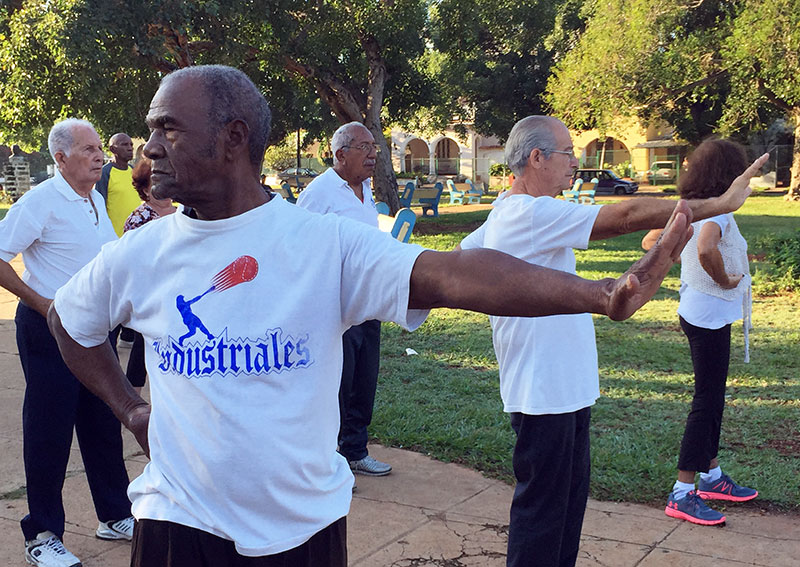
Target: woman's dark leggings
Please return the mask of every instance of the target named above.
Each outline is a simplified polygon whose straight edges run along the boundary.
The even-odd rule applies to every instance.
[[[711,460],[717,456],[722,418],[725,402],[725,391],[729,364],[731,324],[715,330],[693,326],[681,317],[680,324],[689,341],[694,371],[694,394],[681,445],[678,463],[678,470],[708,472]]]

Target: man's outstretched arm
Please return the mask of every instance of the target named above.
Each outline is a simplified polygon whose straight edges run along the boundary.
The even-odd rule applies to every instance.
[[[588,312],[606,315],[616,321],[628,318],[654,295],[691,235],[692,212],[685,201],[678,201],[659,241],[645,256],[631,266],[619,279],[586,280],[574,275],[533,265],[498,251],[482,249],[446,252],[426,251],[419,256],[412,271],[409,301],[409,308],[424,309],[439,307],[460,308],[499,316],[540,316]]]
[[[72,373],[94,394],[108,405],[122,424],[132,432],[149,458],[147,435],[150,410],[149,404],[137,394],[126,377],[114,353],[108,340],[99,346],[87,348],[74,341],[64,328],[54,305],[50,306],[47,317],[50,330],[57,342],[63,358]]]
[[[673,205],[671,200],[649,197],[637,197],[621,202],[602,206],[597,216],[590,238],[592,240],[604,239],[641,230],[658,228],[663,225],[671,213]],[[743,204],[751,192],[749,185],[751,179],[768,160],[769,154],[764,154],[753,162],[744,172],[733,181],[727,191],[720,196],[704,199],[695,199],[687,201],[695,221],[738,210]]]

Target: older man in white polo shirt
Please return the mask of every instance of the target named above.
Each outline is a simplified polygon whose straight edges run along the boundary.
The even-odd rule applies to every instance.
[[[373,476],[382,476],[391,473],[392,467],[369,456],[367,446],[368,436],[367,429],[371,421],[379,369],[380,321],[370,320],[347,330],[343,336],[343,368],[339,395],[341,424],[339,435],[339,451],[348,461],[352,472]],[[313,212],[332,213],[359,221],[377,228],[378,216],[370,185],[376,162],[377,146],[371,133],[361,122],[351,122],[338,128],[331,139],[334,165],[312,181],[298,198],[297,204]]]
[[[100,177],[103,160],[100,138],[91,124],[85,120],[69,119],[53,125],[48,139],[49,149],[58,167],[56,175],[25,194],[10,209],[0,225],[0,285],[20,298],[15,320],[18,347],[26,384],[23,411],[24,462],[29,513],[20,522],[26,540],[25,553],[29,563],[46,567],[70,567],[81,563],[62,544],[66,518],[61,494],[75,427],[97,515],[100,521],[95,535],[102,539],[132,539],[133,522],[126,492],[129,481],[122,456],[121,426],[106,404],[91,393],[70,373],[47,326],[46,315],[56,291],[97,254],[103,244],[116,239],[103,199],[92,187]],[[22,253],[25,271],[21,279],[9,263],[18,253]]]

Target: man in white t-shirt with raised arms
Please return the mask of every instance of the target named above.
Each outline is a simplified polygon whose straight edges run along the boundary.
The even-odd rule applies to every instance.
[[[103,160],[100,138],[90,122],[69,118],[54,125],[48,136],[49,150],[58,168],[55,175],[23,195],[10,209],[0,224],[0,285],[20,298],[15,319],[18,350],[25,378],[25,393],[22,415],[26,488],[29,512],[21,521],[27,562],[43,567],[71,567],[79,564],[79,559],[64,547],[65,515],[62,492],[74,431],[77,437],[99,523],[95,534],[102,539],[131,539],[134,526],[127,494],[128,478],[123,459],[121,427],[109,407],[78,382],[66,366],[46,321],[47,311],[57,290],[94,257],[105,243],[116,239],[103,199],[92,187],[99,178]],[[21,279],[8,263],[18,254],[22,254],[25,270]],[[95,297],[84,297],[83,309],[90,311],[96,306]]]
[[[381,462],[368,454],[368,427],[371,422],[379,372],[381,323],[377,320],[368,320],[347,330],[342,337],[343,353],[343,366],[339,397],[341,423],[338,441],[339,452],[346,458],[353,473],[372,476],[385,476],[393,469],[388,463]],[[308,187],[298,196],[297,205],[313,212],[337,214],[378,228],[378,214],[371,190],[370,181],[375,169],[377,149],[372,133],[360,122],[350,122],[339,127],[330,139],[334,165],[312,180]]]
[[[345,459],[335,450],[339,423],[337,397],[342,364],[341,335],[348,328],[369,319],[392,320],[410,330],[420,325],[431,307],[467,308],[494,314],[532,316],[589,311],[625,319],[652,296],[689,236],[687,208],[680,204],[660,243],[619,279],[595,282],[531,265],[495,251],[436,252],[401,243],[365,225],[333,215],[315,215],[264,192],[258,180],[271,119],[268,105],[254,84],[240,71],[225,66],[194,66],[166,75],[152,101],[146,120],[152,132],[143,152],[152,160],[152,194],[157,199],[171,198],[190,208],[190,213],[171,215],[104,246],[98,256],[57,292],[48,320],[67,363],[79,379],[107,403],[152,459],[128,490],[136,522],[131,565],[153,567],[168,565],[240,565],[244,555],[253,566],[345,567],[347,560],[345,519],[350,507],[353,477]],[[153,408],[130,387],[106,339],[108,331],[120,323],[143,334]]]
[[[575,313],[542,318],[491,317],[493,340],[499,366],[502,399],[517,437],[513,460],[517,484],[511,508],[507,562],[508,567],[565,567],[575,565],[589,486],[589,438],[590,408],[599,396],[598,367],[593,323],[590,313]],[[506,160],[515,177],[512,188],[500,197],[485,224],[464,239],[458,249],[492,248],[534,264],[575,274],[576,262],[573,249],[586,249],[590,240],[603,239],[664,224],[673,212],[674,201],[643,197],[603,206],[587,206],[554,199],[571,184],[571,177],[578,164],[568,129],[557,118],[533,115],[518,122],[510,132],[505,149]],[[686,201],[696,220],[738,209],[749,194],[749,180],[768,157],[763,155],[718,198]]]

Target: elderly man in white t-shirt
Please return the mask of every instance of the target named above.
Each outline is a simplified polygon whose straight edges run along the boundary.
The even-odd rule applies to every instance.
[[[50,152],[59,169],[54,176],[23,195],[10,209],[0,224],[0,285],[21,298],[16,313],[17,342],[26,384],[22,416],[26,483],[29,512],[21,521],[27,562],[45,567],[67,567],[80,562],[62,543],[65,525],[62,491],[74,429],[77,435],[95,507],[100,523],[95,535],[104,539],[131,539],[134,525],[126,493],[128,478],[122,456],[121,426],[107,406],[75,379],[66,366],[47,326],[46,315],[56,291],[97,254],[103,244],[117,239],[101,196],[93,187],[100,176],[103,160],[100,138],[90,123],[83,120],[69,119],[53,125],[48,140]],[[18,253],[22,254],[25,270],[21,280],[9,263]],[[94,308],[94,298],[88,297],[84,309]]]
[[[269,107],[257,87],[240,71],[225,66],[193,66],[166,75],[152,100],[146,121],[152,132],[143,152],[152,160],[152,195],[179,201],[189,209],[147,225],[103,247],[99,255],[59,290],[47,317],[65,360],[81,381],[106,401],[152,459],[128,490],[136,520],[131,567],[171,565],[291,565],[295,567],[346,567],[346,517],[351,503],[353,476],[345,459],[336,450],[339,423],[337,397],[342,365],[341,336],[346,329],[369,319],[392,320],[411,330],[419,325],[432,307],[466,308],[499,315],[536,316],[589,311],[625,319],[651,297],[689,237],[690,211],[679,203],[660,243],[619,279],[596,282],[535,266],[492,250],[437,252],[398,242],[386,234],[337,215],[315,215],[264,192],[258,180],[270,125]],[[130,386],[107,341],[107,331],[120,323],[144,335],[152,407]]]
[[[353,473],[383,477],[391,472],[393,467],[368,455],[368,427],[371,422],[379,369],[380,333],[380,320],[370,320],[347,329],[342,338],[343,352],[343,366],[339,397],[341,423],[338,441],[339,452],[346,458]],[[334,165],[314,179],[297,199],[297,205],[314,212],[336,214],[378,228],[378,216],[370,185],[370,179],[374,173],[378,149],[372,133],[361,122],[352,122],[339,127],[330,139]]]
[[[598,367],[593,323],[590,313],[575,313],[542,318],[491,317],[493,341],[499,365],[501,396],[517,438],[513,460],[517,484],[511,508],[507,562],[508,567],[573,566],[576,560],[583,518],[588,495],[590,470],[589,447],[590,408],[599,396]],[[518,122],[509,135],[505,150],[506,160],[515,176],[511,189],[499,197],[485,224],[464,239],[459,249],[492,248],[534,264],[575,274],[576,262],[573,249],[587,249],[590,240],[602,239],[662,225],[671,215],[675,202],[656,198],[639,197],[611,205],[587,206],[554,199],[570,185],[573,172],[578,165],[569,131],[557,118],[533,115]],[[763,155],[718,198],[686,201],[697,220],[738,209],[749,194],[749,179],[767,159]],[[567,345],[582,345],[577,350]]]

